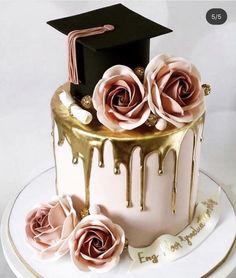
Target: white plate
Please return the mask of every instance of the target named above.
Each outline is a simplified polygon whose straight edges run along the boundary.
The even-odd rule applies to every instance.
[[[101,274],[89,273],[80,272],[71,262],[69,256],[67,256],[55,262],[47,262],[38,260],[35,254],[25,241],[25,234],[24,230],[26,214],[35,204],[51,200],[51,197],[56,194],[54,184],[55,181],[54,170],[52,168],[45,171],[32,180],[19,194],[14,201],[12,201],[6,209],[2,221],[1,236],[4,253],[7,260],[11,268],[17,277],[27,278],[31,277],[58,278],[70,277],[68,278],[81,277],[101,277]],[[148,268],[130,273],[127,272],[131,261],[126,252],[122,257],[120,264],[111,271],[102,275],[102,277],[122,277],[126,276],[130,278],[143,278],[145,274],[149,278],[155,277],[168,278],[172,277],[179,278],[193,278],[206,277],[223,263],[230,251],[235,241],[236,229],[236,219],[234,209],[225,192],[222,192],[222,213],[220,221],[211,235],[198,247],[193,252],[182,258],[166,265],[154,268]],[[200,190],[208,195],[212,190],[216,190],[218,186],[212,179],[201,172],[200,177]],[[225,276],[214,276],[217,277],[225,277],[233,270],[232,266],[227,272],[224,272]]]

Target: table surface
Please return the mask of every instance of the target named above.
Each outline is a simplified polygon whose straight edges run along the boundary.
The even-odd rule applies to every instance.
[[[51,95],[58,85],[65,82],[67,74],[65,37],[48,27],[45,22],[51,19],[62,17],[115,3],[116,1],[83,1],[81,6],[77,1],[29,1],[26,5],[22,5],[21,1],[0,1],[0,13],[1,23],[0,34],[1,38],[0,47],[1,58],[0,69],[1,74],[0,85],[1,106],[0,117],[1,136],[0,141],[0,218],[8,201],[33,177],[38,173],[54,165],[52,150],[50,111],[49,106]],[[213,92],[207,99],[207,113],[204,139],[201,157],[201,168],[208,172],[219,181],[236,193],[236,124],[236,99],[235,95],[236,87],[235,83],[236,51],[235,29],[236,23],[236,2],[231,1],[199,1],[192,2],[162,1],[145,0],[145,5],[143,1],[120,1],[130,8],[174,30],[170,35],[162,36],[151,41],[151,57],[164,51],[185,57],[198,66],[203,78],[203,82],[210,83],[213,88]],[[206,23],[205,18],[206,11],[215,6],[224,8],[228,14],[227,22],[221,26],[212,26]],[[0,245],[0,277],[9,278],[15,277],[5,262]],[[183,42],[183,34],[187,34],[188,40]],[[236,271],[229,278],[236,277]]]

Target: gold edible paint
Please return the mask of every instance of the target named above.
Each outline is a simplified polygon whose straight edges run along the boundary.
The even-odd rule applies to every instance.
[[[169,152],[173,152],[174,166],[173,181],[171,199],[171,210],[174,215],[176,212],[176,200],[178,192],[178,164],[181,145],[186,134],[191,129],[193,133],[192,163],[191,170],[190,190],[189,213],[189,218],[192,218],[193,210],[191,207],[192,193],[192,188],[194,180],[196,148],[197,144],[196,140],[201,140],[198,135],[204,123],[204,114],[195,121],[180,128],[175,128],[160,132],[151,127],[149,131],[142,132],[142,128],[138,131],[115,133],[109,130],[97,122],[96,116],[89,125],[82,125],[78,120],[71,116],[68,110],[60,101],[58,96],[62,90],[69,92],[69,82],[58,88],[52,99],[51,105],[53,117],[58,129],[59,140],[57,144],[62,145],[65,139],[66,139],[71,147],[72,153],[72,163],[77,164],[80,157],[83,163],[85,186],[85,201],[87,209],[90,203],[90,178],[94,148],[98,150],[99,156],[98,167],[105,167],[104,160],[104,145],[107,140],[111,142],[113,150],[114,166],[114,174],[118,175],[121,173],[120,166],[122,164],[126,171],[126,207],[132,207],[132,160],[133,152],[138,146],[140,149],[140,210],[145,210],[145,177],[146,159],[151,153],[156,152],[158,156],[159,164],[158,175],[164,174],[164,164],[166,156]]]
[[[197,144],[197,140],[200,140],[201,143],[203,139],[203,129],[204,125],[205,115],[203,115],[202,118],[202,125],[193,125],[191,128],[193,135],[193,141],[192,156],[191,175],[190,186],[190,190],[189,209],[189,222],[191,222],[193,218],[194,210],[194,208],[192,208],[192,188],[194,183],[194,179],[196,162],[196,156]],[[199,132],[200,134],[200,139],[199,136]]]

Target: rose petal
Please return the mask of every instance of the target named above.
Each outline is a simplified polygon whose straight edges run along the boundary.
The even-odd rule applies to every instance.
[[[88,269],[94,272],[99,273],[104,273],[109,271],[115,267],[119,262],[120,258],[118,257],[114,257],[113,259],[108,262],[104,263],[106,264],[100,265],[96,265],[96,267],[92,266],[89,266]]]
[[[60,204],[61,203],[57,203],[55,206],[50,209],[48,216],[48,220],[51,227],[56,227],[61,226],[66,218],[66,216],[63,209]]]
[[[155,82],[161,91],[165,90],[165,88],[169,82],[171,77],[173,73],[173,72],[168,69],[169,68],[165,66],[165,67],[162,68],[160,72],[158,72],[156,77],[155,78]]]
[[[39,254],[40,258],[44,260],[48,260],[51,259],[56,260],[60,258],[66,254],[67,252],[68,254],[69,248],[68,239],[64,239],[66,240],[59,241],[54,244],[56,245],[52,245],[47,248],[43,249]]]
[[[142,111],[144,111],[140,119],[137,119],[131,122],[131,121],[127,123],[128,122],[120,122],[119,124],[122,129],[127,130],[131,130],[145,123],[148,118],[150,114],[150,112],[149,108],[147,104],[146,103],[143,109],[145,109]]]
[[[41,242],[39,242],[34,239],[34,236],[31,232],[28,225],[27,227],[26,225],[26,230],[27,240],[29,244],[37,250],[42,250],[48,247],[48,244],[45,244]]]
[[[109,128],[110,130],[117,131],[122,131],[122,128],[119,126],[118,121],[115,117],[112,118],[112,116],[113,115],[108,115],[108,113],[106,111],[110,109],[106,106],[106,107],[104,110],[102,106],[99,106],[97,109],[97,117],[100,122],[105,126]],[[111,121],[111,117],[112,119]]]
[[[54,243],[60,239],[61,237],[61,235],[62,227],[61,226],[54,228],[50,228],[50,229],[34,237],[34,239],[41,242],[49,245]]]
[[[163,93],[162,93],[161,97],[163,108],[167,114],[173,114],[183,116],[184,114],[182,107],[178,104],[175,100]]]
[[[27,214],[26,219],[26,223],[29,223],[34,219],[37,212],[37,208],[35,209],[34,209]]]
[[[71,214],[67,216],[63,224],[61,235],[61,238],[64,239],[66,238],[71,234],[78,222],[78,221],[76,217],[75,213],[72,212]]]
[[[161,54],[156,56],[150,61],[145,70],[145,79],[150,79],[150,78],[153,72],[154,74],[153,80],[154,80],[157,72],[165,65],[165,61],[169,59],[171,56],[167,54]]]

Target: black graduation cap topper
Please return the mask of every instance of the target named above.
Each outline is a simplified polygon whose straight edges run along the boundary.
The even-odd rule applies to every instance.
[[[64,34],[70,37],[69,43],[75,43],[75,53],[72,52],[72,56],[75,55],[75,67],[80,81],[79,85],[72,81],[71,86],[71,90],[73,95],[80,99],[85,95],[92,95],[94,87],[107,69],[112,66],[118,64],[126,65],[132,69],[138,66],[145,67],[149,61],[150,37],[151,38],[173,31],[148,19],[132,11],[121,4],[114,5],[81,14],[46,22],[50,25]],[[73,37],[73,31],[78,30],[82,31],[91,28],[92,32],[88,31],[85,36]]]

